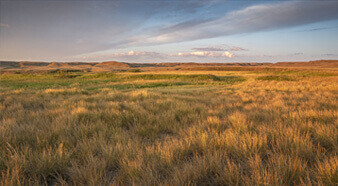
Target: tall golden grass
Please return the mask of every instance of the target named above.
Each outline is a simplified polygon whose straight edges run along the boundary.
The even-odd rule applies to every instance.
[[[257,185],[338,185],[338,155],[337,94],[337,75],[326,76],[313,74],[307,75],[295,74],[280,75],[269,72],[254,73],[245,71],[235,72],[181,72],[173,71],[177,76],[162,76],[158,79],[131,78],[123,78],[135,74],[130,72],[113,75],[81,75],[91,77],[93,81],[89,83],[78,77],[63,80],[45,75],[24,76],[20,75],[1,75],[0,114],[0,185],[10,185],[70,184],[77,185]],[[221,78],[204,79],[202,75],[198,81],[181,75],[208,73]],[[243,79],[238,81],[222,83],[222,77],[235,76]],[[171,74],[167,72],[146,72],[150,74]],[[128,85],[135,83],[140,85],[133,87]]]

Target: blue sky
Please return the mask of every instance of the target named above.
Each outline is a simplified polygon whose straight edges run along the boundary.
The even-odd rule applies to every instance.
[[[108,61],[112,60],[130,62],[266,62],[289,61],[303,61],[323,59],[338,59],[338,0],[327,0],[317,1],[313,0],[271,1],[187,0],[174,1],[164,0],[84,1],[53,1],[49,0],[41,1],[4,1],[0,0],[0,60],[61,61]]]

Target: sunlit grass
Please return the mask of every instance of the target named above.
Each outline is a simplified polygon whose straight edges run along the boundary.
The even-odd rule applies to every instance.
[[[23,74],[1,75],[0,82],[0,183],[4,185],[68,184],[81,185],[132,185],[296,185],[337,185],[338,160],[337,95],[337,75],[313,75],[299,70],[295,73],[290,73],[231,71],[174,71],[152,72],[126,72],[94,74],[71,72],[61,77],[57,74]]]

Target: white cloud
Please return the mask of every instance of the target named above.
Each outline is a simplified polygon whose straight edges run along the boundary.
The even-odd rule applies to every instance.
[[[130,51],[129,50],[128,55],[134,55],[136,53],[134,51]],[[124,55],[124,54],[123,53],[123,55]]]
[[[174,57],[178,59],[199,57],[216,59],[214,58],[232,58],[236,56],[234,54],[229,52],[229,51],[222,52],[206,51],[200,51],[184,52],[180,52],[176,54],[170,54],[170,55],[163,53],[144,51],[136,51],[132,50],[127,52],[114,53],[106,54],[102,55],[102,54],[93,55],[73,56],[76,58],[80,58],[84,60],[98,59],[99,60],[125,60],[130,61],[148,59],[163,59],[161,60],[168,59]]]
[[[184,57],[195,57],[193,56],[198,57],[224,57],[231,58],[235,57],[235,55],[227,51],[222,53],[218,52],[208,51],[196,51],[192,52],[185,52],[187,53],[182,52],[178,53],[177,56]]]
[[[227,51],[223,53],[222,52],[222,56],[228,57],[229,58],[233,58],[234,56],[235,55]]]

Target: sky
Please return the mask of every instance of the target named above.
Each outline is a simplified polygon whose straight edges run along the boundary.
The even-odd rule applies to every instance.
[[[60,62],[79,61],[91,62],[102,61],[116,61],[142,63],[165,62],[269,62],[290,61],[304,61],[326,59],[338,59],[338,0],[273,0],[269,1],[225,0],[107,0],[100,1],[60,0],[29,1],[19,0],[5,1],[0,0],[0,61],[56,61]]]

